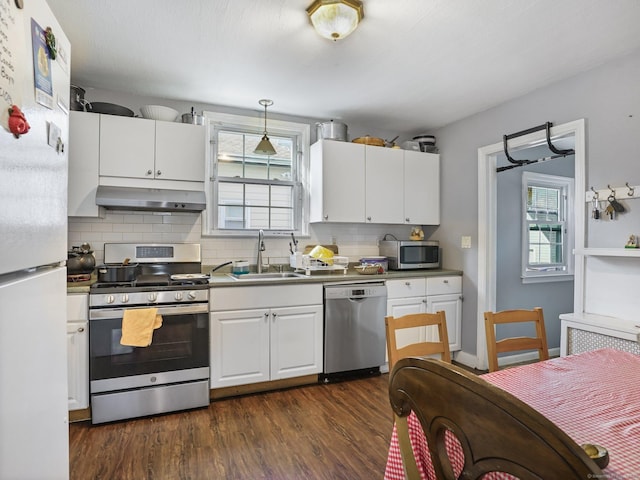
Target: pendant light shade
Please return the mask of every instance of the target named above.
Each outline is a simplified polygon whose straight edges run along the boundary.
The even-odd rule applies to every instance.
[[[334,41],[345,38],[355,30],[364,15],[362,2],[359,0],[315,0],[306,10],[311,23],[318,33],[323,37]]]
[[[269,139],[267,133],[267,107],[272,105],[274,101],[267,99],[262,99],[258,102],[265,107],[265,123],[263,136],[261,140],[254,151],[255,154],[268,155],[275,155],[276,151]]]

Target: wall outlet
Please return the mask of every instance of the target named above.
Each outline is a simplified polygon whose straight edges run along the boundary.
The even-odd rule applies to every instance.
[[[461,248],[466,249],[470,249],[471,247],[471,236],[462,236],[461,239]]]

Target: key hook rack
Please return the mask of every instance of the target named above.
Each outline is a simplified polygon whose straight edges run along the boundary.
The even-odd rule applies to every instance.
[[[596,190],[592,185],[589,192],[588,190],[585,195],[585,201],[588,202],[597,201],[601,198],[606,199],[612,196],[616,199],[629,199],[640,198],[640,186],[633,186],[628,183],[626,181],[624,186],[612,186],[608,183],[606,189],[602,189]],[[616,192],[625,192],[619,194],[619,197]]]
[[[576,152],[572,149],[559,149],[552,144],[550,136],[550,130],[552,126],[552,122],[547,122],[544,124],[525,130],[511,134],[505,135],[503,137],[504,152],[507,159],[512,165],[499,167],[495,170],[498,172],[520,167],[526,165],[545,161],[574,154]],[[546,140],[548,148],[555,154],[553,155],[533,160],[524,159],[518,160],[511,157],[508,150],[508,140],[536,132],[541,131],[542,130],[546,130]]]

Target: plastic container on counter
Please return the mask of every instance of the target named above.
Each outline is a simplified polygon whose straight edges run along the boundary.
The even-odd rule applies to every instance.
[[[249,261],[239,260],[237,261],[233,261],[232,266],[232,273],[237,275],[238,274],[245,274],[249,273]]]
[[[388,268],[388,261],[387,257],[383,256],[368,256],[360,259],[360,265],[378,265],[382,268],[383,272],[387,272]]]

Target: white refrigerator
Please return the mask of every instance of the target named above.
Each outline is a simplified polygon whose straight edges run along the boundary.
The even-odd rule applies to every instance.
[[[66,340],[66,276],[67,226],[67,158],[70,61],[70,43],[44,0],[2,0],[0,4],[0,479],[40,479],[53,480],[69,478]],[[20,117],[13,105],[18,106],[25,118]],[[25,120],[31,126],[26,132]]]

